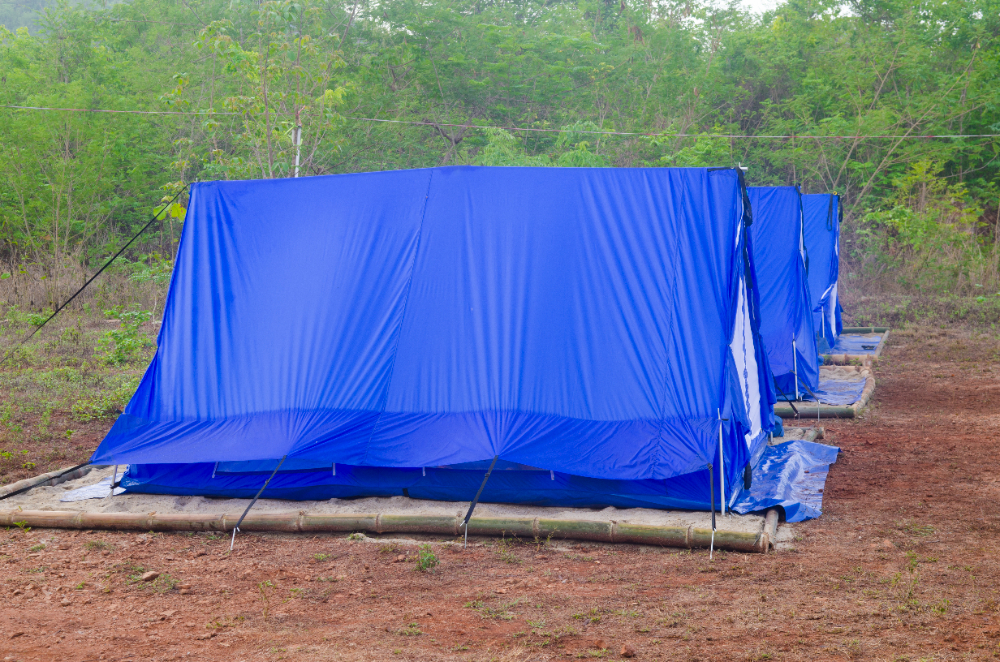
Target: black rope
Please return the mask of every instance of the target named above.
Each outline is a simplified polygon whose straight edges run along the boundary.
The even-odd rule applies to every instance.
[[[470,507],[463,522],[463,526],[465,530],[465,536],[466,544],[467,546],[468,529],[468,525],[476,505],[477,505],[483,491],[487,482],[498,459],[498,455],[495,455],[486,473],[483,481],[474,499],[470,504]]]
[[[91,462],[86,462],[61,472],[56,476],[48,477],[38,481],[28,486],[7,494],[0,496],[0,500],[6,499],[26,492],[44,483],[61,477],[67,474],[89,465]]]
[[[158,212],[113,256],[67,300],[39,325],[25,338],[13,348],[6,353],[0,361],[1,366],[18,349],[26,343],[51,320],[67,306],[122,254],[141,235],[155,222],[159,219],[160,214],[169,208],[184,190],[180,191]]]
[[[815,399],[818,404],[820,403],[819,397],[810,389],[802,379],[799,375],[798,380],[803,388]]]
[[[797,418],[799,413],[795,406],[778,384],[776,379],[774,380],[774,384],[786,401],[791,407]]]
[[[809,272],[809,258],[808,249],[804,240],[804,209],[801,189],[797,184],[796,188],[799,194],[800,222],[800,239],[802,247],[805,272],[808,277]]]
[[[238,530],[240,525],[249,512],[278,471],[287,457],[285,454],[281,459],[275,469],[268,478],[247,507],[235,525],[233,531],[233,538],[231,544],[231,550],[235,539],[235,535]]]

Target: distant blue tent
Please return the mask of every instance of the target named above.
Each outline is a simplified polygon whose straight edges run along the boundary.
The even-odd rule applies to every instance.
[[[761,330],[771,369],[780,391],[790,397],[819,389],[819,359],[815,339],[806,273],[801,196],[798,187],[748,187],[753,217],[751,232],[761,305]]]
[[[131,465],[122,485],[131,491],[240,497],[254,494],[282,457],[286,459],[265,497],[307,499],[388,494],[466,500],[474,495],[488,462],[497,456],[500,469],[489,482],[483,500],[520,503],[706,508],[709,500],[709,463],[717,480],[722,451],[727,502],[736,500],[745,468],[763,454],[774,395],[759,332],[759,315],[745,186],[735,169],[597,169],[451,167],[283,180],[199,183],[193,189],[154,358],[133,398],[92,457],[94,463]]]
[[[840,213],[842,213],[839,196],[835,194],[810,194],[802,196],[805,224],[805,244],[809,261],[808,281],[814,316],[814,328],[820,341],[821,350],[825,351],[835,343],[842,329],[841,306],[838,298]]]

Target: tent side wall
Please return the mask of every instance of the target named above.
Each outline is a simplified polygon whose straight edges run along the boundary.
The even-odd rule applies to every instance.
[[[805,224],[805,242],[810,261],[808,279],[813,311],[813,325],[818,337],[825,339],[825,346],[833,346],[842,328],[841,309],[838,294],[839,262],[839,235],[842,210],[839,196],[835,194],[808,194],[802,196]]]
[[[748,191],[753,209],[752,234],[755,246],[754,257],[761,296],[761,332],[773,375],[780,391],[789,397],[808,389],[817,390],[819,381],[819,358],[816,347],[809,287],[807,276],[802,197],[797,187],[750,187]]]

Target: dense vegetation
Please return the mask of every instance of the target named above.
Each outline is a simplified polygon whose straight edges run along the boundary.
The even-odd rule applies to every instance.
[[[176,112],[154,115],[0,109],[0,274],[5,302],[38,312],[59,303],[158,208],[193,180],[284,177],[306,175],[465,163],[559,165],[748,165],[751,184],[801,184],[806,192],[839,191],[845,202],[845,288],[994,295],[1000,286],[995,235],[1000,222],[1000,141],[996,138],[919,138],[913,136],[1000,133],[1000,1],[791,0],[762,16],[700,0],[423,0],[267,0],[138,0],[87,7],[62,3],[32,13],[44,0],[0,4],[0,17],[33,25],[33,29],[0,29],[0,105]],[[184,193],[129,255],[128,274],[153,277],[168,269],[186,203]]]

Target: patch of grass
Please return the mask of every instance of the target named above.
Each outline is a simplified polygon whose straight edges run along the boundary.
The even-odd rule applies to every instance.
[[[39,552],[45,549],[46,545],[44,543],[41,543],[34,545],[29,548],[29,552]]]
[[[389,544],[385,544],[380,546],[378,553],[383,555],[390,554],[395,554],[400,551],[400,547],[398,543],[393,543]]]
[[[433,551],[432,547],[428,544],[423,544],[419,550],[419,555],[417,560],[416,569],[421,572],[428,572],[439,565],[439,561]]]
[[[397,631],[397,634],[404,636],[418,636],[423,634],[419,628],[419,624],[415,622],[410,622],[406,627],[401,629]]]
[[[88,541],[84,544],[84,548],[89,551],[98,551],[106,549],[111,549],[112,546],[108,543],[104,541],[100,540],[92,540]]]
[[[508,602],[498,602],[494,605],[490,605],[482,600],[477,600],[466,603],[465,607],[469,608],[479,613],[482,618],[487,619],[512,620],[517,615],[510,611],[522,601],[520,599],[516,599]]]
[[[322,562],[326,561],[330,558],[330,554],[322,553],[313,554],[313,559],[318,562]]]
[[[519,558],[513,549],[516,543],[516,539],[514,540],[503,537],[494,544],[494,552],[500,560],[506,563],[514,565],[522,563],[522,559]]]
[[[366,539],[365,534],[358,532],[348,534],[347,539],[350,541],[362,541]]]
[[[116,417],[124,408],[138,387],[142,375],[138,373],[114,374],[107,377],[105,389],[97,392],[93,395],[79,399],[71,405],[71,412],[76,420],[84,422],[93,420],[110,419]]]
[[[145,569],[139,566],[133,566],[133,573],[128,576],[127,583],[144,591],[159,593],[165,593],[175,588],[180,582],[167,573],[161,574],[151,581],[143,581],[141,576],[145,573]]]

